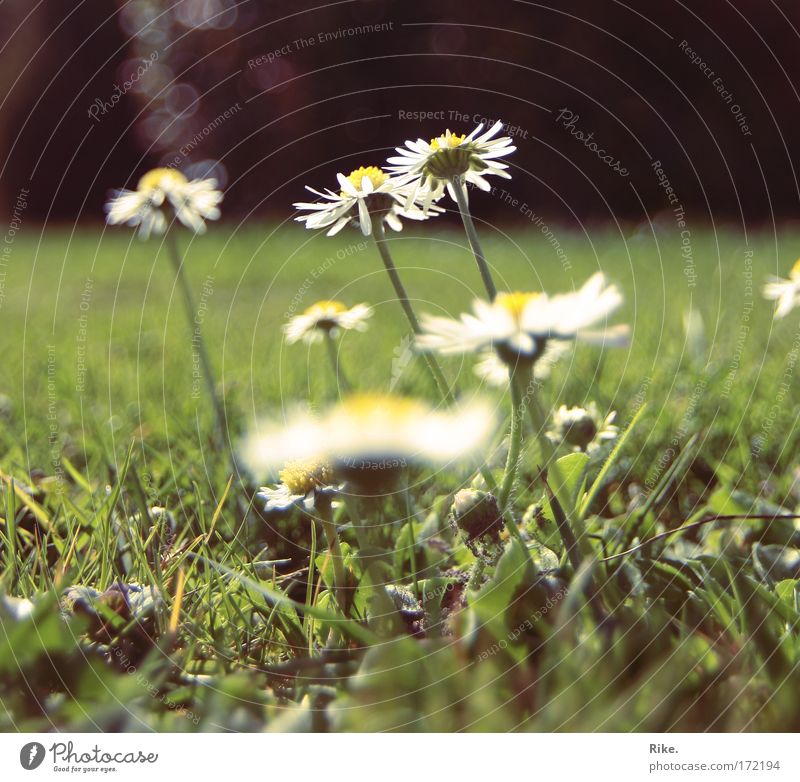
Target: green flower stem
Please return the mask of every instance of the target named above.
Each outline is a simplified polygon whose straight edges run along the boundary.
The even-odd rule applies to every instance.
[[[407,471],[404,477],[404,482],[403,491],[407,517],[409,526],[411,543],[410,546],[410,563],[412,574],[412,580],[415,597],[420,595],[416,555],[416,540],[415,519],[411,503],[408,481]]]
[[[510,498],[518,470],[522,447],[523,421],[526,415],[527,397],[522,390],[516,370],[510,368],[509,373],[512,406],[510,440],[504,476],[498,498],[498,503],[511,534],[522,543],[522,537],[520,531],[514,519],[510,507]]]
[[[338,359],[336,342],[330,331],[326,331],[324,339],[326,345],[326,349],[333,372],[335,382],[337,385],[337,392],[339,385],[348,394],[352,389],[351,385],[344,371],[341,367]]]
[[[373,214],[373,233],[375,242],[398,299],[402,307],[413,333],[418,336],[421,332],[421,328],[406,291],[390,253],[383,228],[383,220],[381,214]],[[423,355],[427,367],[442,397],[446,404],[452,405],[455,401],[449,385],[435,357],[426,351]],[[482,466],[480,472],[490,491],[496,491],[497,485],[488,467]]]
[[[362,567],[362,577],[360,587],[367,591],[367,601],[371,615],[369,622],[371,628],[379,634],[393,636],[401,632],[402,624],[391,598],[386,590],[381,565],[383,552],[377,549],[371,542],[368,528],[362,525],[362,505],[368,504],[353,495],[345,495],[345,499],[359,546],[358,559]]]
[[[451,185],[456,195],[456,199],[466,234],[488,295],[490,300],[494,300],[497,294],[497,290],[479,240],[469,207],[465,187],[459,177],[451,181]]]
[[[374,216],[373,223],[374,238],[379,252],[396,294],[413,333],[417,335],[421,334],[422,330],[402,281],[389,251],[382,222],[382,218],[379,214]],[[444,399],[449,402],[453,401],[449,385],[435,358],[428,353],[424,353],[424,357],[427,367]]]
[[[563,478],[556,460],[556,448],[545,435],[545,414],[537,397],[533,396],[532,402],[528,407],[532,425],[537,435],[540,448],[542,466],[548,473],[550,477],[549,482],[557,496],[560,488],[563,484]],[[592,554],[583,526],[577,527],[574,511],[572,507],[564,509],[566,517],[564,521],[566,529],[559,528],[559,533],[566,551],[573,549],[576,541],[578,549],[582,558],[590,558]]]
[[[183,258],[178,245],[174,229],[169,229],[166,236],[169,255],[173,265],[178,283],[182,293],[186,315],[190,329],[193,335],[192,343],[198,352],[208,392],[214,411],[217,434],[223,444],[229,444],[225,411],[217,392],[212,365],[199,326],[196,326],[195,321],[197,311],[189,282],[184,270]]]
[[[334,590],[339,608],[346,617],[349,613],[349,603],[347,591],[347,578],[341,546],[336,526],[332,518],[332,511],[330,499],[326,498],[325,502],[317,504],[317,509],[321,518],[324,532],[326,536],[332,562],[334,581]]]

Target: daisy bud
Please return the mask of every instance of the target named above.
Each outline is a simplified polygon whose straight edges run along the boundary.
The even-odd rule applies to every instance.
[[[451,511],[451,523],[459,533],[463,541],[477,557],[494,558],[504,527],[503,521],[496,498],[490,493],[473,489],[463,489],[455,495]]]

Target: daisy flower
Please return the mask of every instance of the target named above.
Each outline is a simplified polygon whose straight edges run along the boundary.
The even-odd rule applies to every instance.
[[[503,388],[508,387],[509,377],[509,367],[491,347],[482,352],[479,360],[474,367],[474,371],[477,376],[491,385]],[[533,370],[533,377],[537,380],[545,380],[550,377],[553,366],[572,349],[570,343],[562,341],[549,341],[540,356],[535,362]]]
[[[364,331],[367,327],[366,321],[373,315],[373,309],[365,304],[358,304],[348,309],[342,302],[334,300],[325,300],[317,302],[306,309],[303,313],[292,318],[284,327],[287,343],[292,344],[302,340],[308,344],[320,341],[326,336],[336,336],[339,330],[354,330]]]
[[[800,259],[797,260],[790,271],[788,279],[770,277],[762,290],[764,297],[769,300],[777,301],[774,317],[780,318],[785,316],[800,303]]]
[[[297,209],[310,212],[294,218],[300,222],[304,222],[308,229],[328,229],[326,236],[333,236],[350,223],[358,226],[365,237],[372,234],[372,217],[379,216],[395,231],[402,231],[401,219],[424,220],[429,217],[429,212],[440,213],[445,211],[437,207],[423,211],[418,202],[426,197],[425,192],[391,177],[380,168],[375,166],[357,168],[348,176],[336,174],[341,190],[337,193],[327,188],[322,192],[307,186],[307,190],[323,200],[315,202],[299,202],[292,205]]]
[[[146,239],[152,234],[163,234],[166,230],[169,218],[173,215],[188,228],[199,234],[206,231],[205,220],[217,220],[220,216],[219,204],[223,197],[214,178],[189,180],[180,172],[169,168],[157,168],[148,172],[140,179],[136,190],[116,190],[106,206],[108,224],[125,224],[138,227],[139,238]]]
[[[255,475],[267,474],[285,461],[317,459],[327,461],[331,466],[334,480],[350,481],[359,485],[384,482],[410,464],[422,463],[443,464],[472,456],[483,447],[494,430],[495,416],[489,406],[478,401],[457,410],[439,411],[418,400],[382,394],[361,394],[347,398],[321,416],[315,417],[307,413],[295,414],[285,426],[265,424],[246,441],[243,451],[243,461]]]
[[[454,185],[458,183],[465,190],[466,183],[470,183],[485,191],[492,189],[485,178],[488,174],[510,179],[510,175],[506,172],[508,165],[497,160],[517,150],[509,137],[494,138],[504,125],[500,120],[484,133],[482,123],[468,135],[453,134],[450,130],[428,142],[421,139],[406,142],[404,147],[395,148],[399,155],[388,159],[390,171],[412,185],[409,194],[409,198],[420,197],[417,188],[424,190],[423,203],[425,208],[442,196],[446,187],[453,200],[457,201]]]
[[[458,320],[444,317],[422,316],[422,334],[416,340],[421,349],[453,354],[494,349],[501,360],[509,366],[533,364],[543,356],[550,340],[562,341],[579,340],[615,345],[626,344],[629,330],[623,326],[598,333],[587,328],[604,320],[620,306],[623,298],[617,288],[607,284],[602,273],[596,273],[578,290],[550,297],[546,293],[500,292],[492,303],[481,300],[474,301],[473,314],[463,314]]]
[[[554,415],[551,428],[545,435],[556,445],[563,444],[575,451],[582,451],[591,453],[599,449],[604,444],[617,438],[619,431],[618,427],[612,423],[617,415],[615,411],[610,412],[607,416],[603,417],[594,402],[590,402],[585,408],[577,406],[571,408],[561,405]]]
[[[302,506],[306,510],[313,510],[318,493],[329,496],[336,492],[336,488],[331,485],[332,475],[331,467],[327,462],[318,459],[300,460],[288,462],[280,472],[278,477],[280,482],[276,488],[262,487],[256,496],[265,502],[264,512],[282,512],[294,507]]]

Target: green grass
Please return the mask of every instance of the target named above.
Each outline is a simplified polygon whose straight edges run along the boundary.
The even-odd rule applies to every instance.
[[[525,510],[542,501],[535,442],[528,442],[512,508],[534,556],[508,543],[502,561],[487,568],[487,584],[455,606],[453,577],[472,568],[473,555],[451,533],[447,519],[452,494],[470,475],[419,476],[411,497],[419,591],[435,595],[404,632],[380,642],[356,613],[343,624],[318,572],[300,558],[280,568],[258,563],[282,557],[280,546],[264,550],[263,523],[247,510],[247,488],[232,473],[224,449],[214,446],[211,404],[193,369],[192,341],[167,256],[157,242],[130,241],[127,231],[49,230],[40,237],[29,227],[13,244],[0,310],[2,424],[0,428],[2,592],[37,601],[34,618],[16,620],[0,608],[0,728],[9,729],[129,730],[394,729],[433,730],[681,730],[786,729],[800,726],[797,702],[799,535],[792,520],[717,521],[593,568],[600,595],[589,602],[547,518]],[[649,229],[555,231],[570,268],[539,231],[500,232],[478,225],[500,289],[570,290],[600,267],[627,297],[618,318],[634,328],[631,348],[602,350],[582,345],[556,369],[542,392],[545,408],[595,401],[626,427],[645,401],[646,408],[603,475],[587,516],[592,552],[604,557],[703,514],[772,514],[796,509],[796,315],[775,323],[758,290],[765,276],[788,267],[799,237],[788,231],[780,235],[695,232],[692,239],[696,285],[689,287],[679,243],[669,226],[657,224],[658,242]],[[404,360],[408,330],[374,247],[351,231],[329,240],[298,228],[264,226],[238,231],[222,226],[185,244],[187,273],[202,311],[202,331],[218,375],[234,445],[260,415],[328,402],[336,392],[323,347],[285,346],[280,330],[287,316],[322,298],[369,302],[377,309],[368,333],[346,333],[339,358],[354,387],[438,398],[419,358]],[[391,249],[418,312],[461,313],[482,287],[462,233],[444,231],[393,236]],[[142,628],[124,610],[60,618],[55,599],[70,584],[105,590],[117,581],[154,586],[162,596]],[[387,580],[412,592],[408,508],[392,499],[386,503]],[[462,395],[479,388],[468,357],[441,362]],[[310,546],[309,522],[294,517],[285,527]],[[339,628],[340,647],[322,659],[330,627]],[[148,509],[163,505],[174,517],[174,531]],[[172,615],[180,572],[186,576],[180,611]],[[683,323],[690,308],[703,318],[687,331]],[[344,541],[354,552],[358,543],[345,525]],[[602,464],[588,467],[588,488]],[[362,563],[350,561],[357,581]]]

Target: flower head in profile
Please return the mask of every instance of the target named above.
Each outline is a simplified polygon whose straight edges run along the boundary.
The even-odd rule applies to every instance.
[[[224,196],[217,188],[217,182],[214,178],[189,180],[179,171],[169,168],[157,168],[148,172],[140,179],[136,190],[116,190],[106,205],[107,221],[111,225],[122,224],[138,227],[139,238],[146,239],[152,234],[163,234],[172,218],[176,218],[184,225],[200,235],[206,231],[205,220],[217,220],[220,216],[219,204]]]
[[[243,451],[243,461],[256,476],[268,474],[276,469],[276,465],[295,460],[320,460],[330,463],[334,480],[350,482],[358,486],[384,484],[412,464],[442,464],[470,458],[482,450],[495,427],[495,417],[489,405],[475,401],[456,410],[436,411],[420,400],[383,394],[359,394],[345,399],[319,417],[302,412],[290,417],[286,425],[264,424],[246,441]]]
[[[342,302],[335,300],[323,300],[315,303],[306,309],[303,313],[292,318],[284,327],[287,343],[292,344],[302,340],[308,344],[320,341],[326,336],[335,337],[340,330],[353,330],[364,331],[367,327],[367,320],[373,315],[373,309],[367,305],[362,303],[348,309]]]
[[[598,332],[589,328],[603,321],[622,304],[622,296],[615,286],[607,285],[603,273],[596,273],[578,290],[550,297],[544,293],[521,292],[499,293],[493,302],[475,300],[472,313],[463,314],[458,320],[444,317],[422,316],[422,335],[416,340],[420,349],[449,354],[485,351],[491,347],[505,364],[512,367],[535,364],[544,354],[551,341],[583,340],[608,345],[627,344],[628,328],[623,326]]]
[[[605,444],[616,439],[619,433],[618,427],[613,424],[617,412],[613,411],[604,417],[600,412],[594,402],[590,402],[585,408],[577,406],[568,408],[564,405],[560,406],[554,415],[551,427],[546,436],[556,445],[563,444],[574,451],[581,451],[592,453],[600,448]]]
[[[777,301],[774,317],[779,318],[783,317],[800,304],[800,259],[797,260],[790,271],[788,279],[773,277],[769,278],[762,290],[764,298]]]
[[[475,374],[490,385],[502,388],[507,388],[509,381],[509,365],[505,363],[493,349],[489,348],[479,353],[479,359],[474,368]],[[563,341],[551,341],[547,342],[546,346],[536,361],[533,368],[533,376],[535,380],[542,381],[550,377],[553,366],[569,353],[572,349],[571,343]]]
[[[336,489],[332,484],[332,471],[330,465],[322,460],[313,458],[306,460],[297,460],[286,463],[279,473],[279,484],[274,488],[262,487],[257,494],[258,498],[264,501],[264,512],[282,512],[294,507],[300,507],[305,510],[313,510],[319,497],[331,497],[336,493]]]
[[[364,236],[372,235],[372,218],[379,218],[395,231],[402,230],[401,218],[416,220],[426,220],[430,215],[420,207],[419,201],[426,196],[424,191],[412,192],[415,188],[390,176],[379,167],[369,166],[356,169],[348,176],[337,174],[340,189],[338,193],[326,188],[323,192],[307,187],[310,192],[322,199],[316,202],[299,202],[292,205],[297,209],[309,213],[299,215],[296,220],[304,223],[308,229],[328,229],[326,236],[333,236],[350,223],[358,226]],[[435,208],[429,211],[434,214],[442,213],[443,209]]]
[[[398,156],[389,158],[389,170],[413,186],[409,193],[411,197],[419,197],[418,189],[424,192],[423,203],[426,207],[442,196],[446,187],[453,200],[457,200],[454,186],[465,188],[466,183],[470,183],[485,191],[492,189],[485,177],[490,175],[511,179],[507,171],[508,165],[498,160],[516,150],[509,137],[495,138],[502,128],[504,123],[498,121],[486,132],[481,133],[484,127],[482,123],[467,135],[454,134],[448,129],[445,133],[426,142],[422,139],[406,142],[404,147],[397,147]]]

